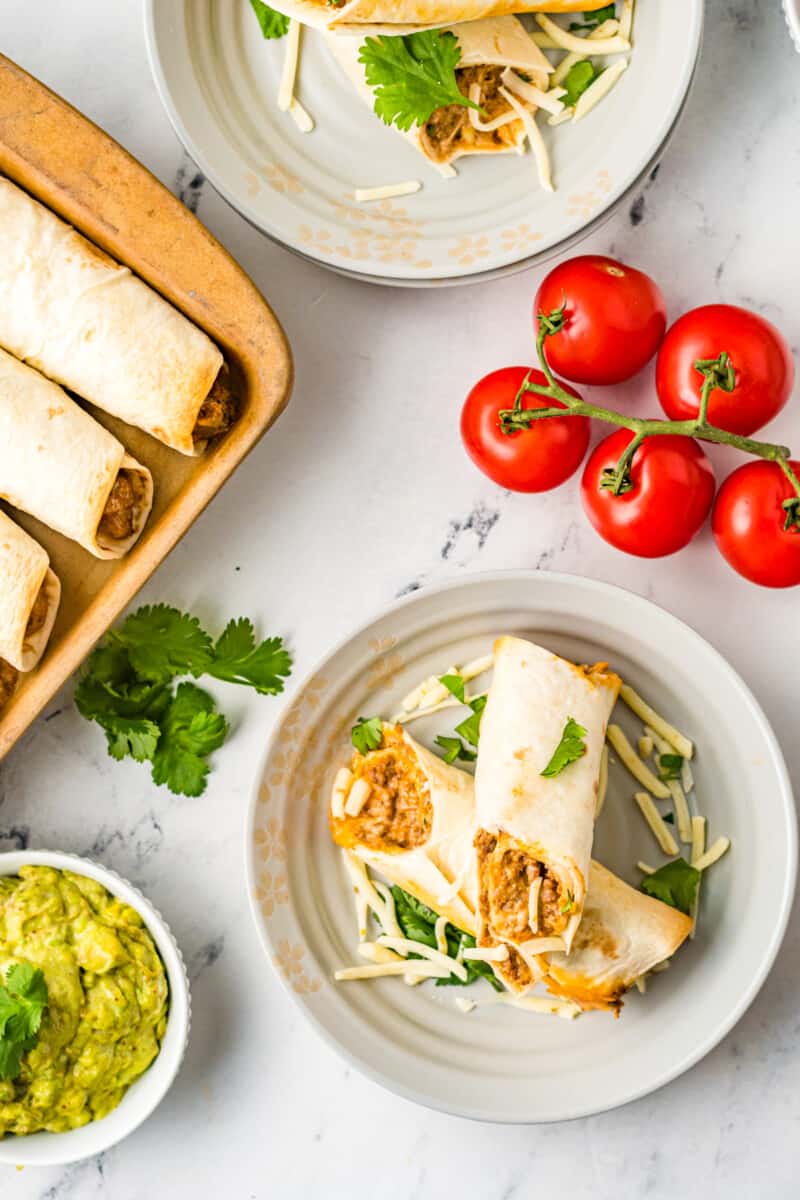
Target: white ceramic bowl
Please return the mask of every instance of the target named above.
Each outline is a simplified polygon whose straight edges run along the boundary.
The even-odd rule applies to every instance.
[[[656,164],[674,130],[688,94],[700,47],[703,16],[703,0],[642,0],[635,13],[631,65],[612,92],[583,122],[542,130],[551,147],[557,191],[550,196],[538,186],[532,155],[461,159],[457,178],[444,180],[414,148],[374,117],[343,75],[318,30],[304,33],[299,84],[300,99],[317,121],[313,134],[301,134],[275,101],[285,50],[283,42],[263,40],[248,0],[147,0],[145,11],[147,46],[156,86],[179,138],[218,192],[251,223],[285,247],[341,273],[371,282],[413,286],[451,284],[504,275],[563,253],[602,222]],[[423,189],[411,197],[358,205],[355,188],[409,180],[421,180]]]
[[[472,576],[419,592],[392,606],[336,647],[294,696],[268,746],[250,809],[247,849],[248,882],[253,912],[263,946],[305,1015],[330,1043],[371,1078],[409,1099],[459,1115],[504,1122],[554,1121],[594,1114],[642,1096],[687,1070],[718,1043],[751,1004],[779,950],[794,894],[797,855],[795,814],[787,772],[776,740],[757,702],[729,664],[692,629],[642,597],[596,581],[552,573],[511,571]],[[453,988],[403,987],[395,978],[337,985],[333,971],[357,961],[352,889],[327,829],[327,804],[335,769],[349,758],[349,729],[358,715],[393,714],[403,696],[422,679],[487,653],[499,632],[528,636],[580,663],[607,659],[622,676],[696,741],[694,809],[707,817],[709,842],[726,833],[732,848],[704,879],[697,937],[681,949],[668,971],[653,978],[646,995],[628,994],[620,1019],[590,1012],[571,1022],[491,1006],[464,1015],[454,1008]],[[608,795],[597,829],[594,854],[611,869],[638,887],[637,860],[664,861],[632,800],[636,785],[612,754]],[[435,734],[453,732],[452,708],[413,724],[412,733],[430,747]],[[614,717],[635,739],[642,726],[620,702]]]
[[[189,1034],[191,1010],[188,978],[181,953],[167,924],[155,908],[139,891],[113,871],[90,860],[62,852],[26,850],[0,854],[0,875],[14,875],[25,865],[48,866],[86,876],[97,881],[141,915],[164,963],[170,988],[170,1003],[166,1033],[159,1054],[153,1063],[127,1091],[119,1105],[104,1118],[77,1129],[62,1133],[40,1132],[23,1136],[10,1136],[0,1141],[0,1163],[38,1166],[67,1164],[105,1151],[137,1128],[154,1110],[168,1091],[182,1063]]]

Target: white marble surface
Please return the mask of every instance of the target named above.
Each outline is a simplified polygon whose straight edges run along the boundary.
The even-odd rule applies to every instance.
[[[77,717],[66,689],[0,768],[0,847],[52,847],[94,855],[141,885],[169,919],[192,969],[196,1022],[184,1071],[160,1111],[126,1142],[102,1157],[67,1169],[0,1171],[0,1195],[28,1198],[261,1197],[350,1196],[357,1178],[387,1200],[450,1194],[483,1200],[537,1196],[555,1186],[568,1197],[796,1197],[800,1164],[799,921],[795,918],[774,972],[744,1020],[706,1061],[662,1091],[622,1110],[565,1125],[535,1128],[482,1127],[415,1108],[352,1073],[304,1022],[259,951],[244,896],[242,833],[245,803],[258,756],[279,704],[227,690],[223,702],[238,724],[201,800],[181,800],[153,787],[144,769],[110,761],[98,732]],[[649,563],[619,556],[594,536],[580,512],[575,481],[540,499],[503,494],[475,471],[460,450],[456,422],[465,391],[482,372],[531,357],[529,309],[539,272],[449,292],[381,291],[338,278],[271,245],[233,213],[194,172],[161,110],[146,62],[140,7],[134,0],[68,0],[48,5],[2,0],[2,50],[90,115],[184,197],[255,278],[284,323],[297,355],[297,385],[287,413],[146,587],[142,600],[168,600],[218,623],[243,612],[292,639],[299,677],[343,633],[404,590],[465,571],[525,566],[590,574],[647,595],[695,626],[730,659],[766,707],[799,784],[797,591],[773,594],[752,588],[727,570],[706,533],[677,558]],[[672,312],[718,298],[758,307],[800,344],[797,212],[800,69],[776,0],[710,0],[702,68],[685,120],[656,178],[589,243],[652,271],[665,287]],[[800,448],[797,408],[775,430]],[[645,399],[648,383],[629,390]]]

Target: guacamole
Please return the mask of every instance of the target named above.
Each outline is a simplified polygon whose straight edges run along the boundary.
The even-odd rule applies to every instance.
[[[17,1078],[0,1080],[0,1136],[45,1130],[60,1132],[82,1126],[109,1113],[157,1056],[166,1029],[169,995],[165,970],[154,943],[139,914],[89,877],[41,866],[25,866],[17,876],[0,876],[0,976],[14,963],[23,962],[42,969],[49,994],[36,1045],[25,1053]]]

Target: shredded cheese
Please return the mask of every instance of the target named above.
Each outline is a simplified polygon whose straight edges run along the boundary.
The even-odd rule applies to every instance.
[[[381,935],[378,940],[379,944],[385,946],[405,956],[411,953],[417,954],[429,960],[447,974],[453,974],[461,981],[465,983],[468,977],[466,968],[452,957],[422,943],[401,936],[397,937],[386,935]]]
[[[389,887],[382,882],[376,881],[374,887],[383,902],[381,910],[378,915],[385,933],[392,936],[403,937],[402,930],[397,919],[394,898]]]
[[[499,116],[488,122],[481,121],[477,110],[473,108],[468,108],[468,118],[473,128],[479,132],[491,132],[518,119],[514,112],[500,114]],[[480,84],[475,83],[470,86],[469,97],[473,104],[480,104],[482,88]]]
[[[644,735],[639,737],[637,747],[639,755],[643,759],[649,758],[653,751],[654,745],[653,739],[646,735]]]
[[[640,994],[645,994],[647,989],[646,976],[639,976],[633,981],[636,987]]]
[[[582,1012],[579,1005],[571,1001],[554,1000],[541,996],[516,996],[509,994],[498,998],[512,1007],[531,1012],[556,1015],[564,1019],[572,1020]]]
[[[457,176],[458,172],[452,164],[448,163],[437,163],[435,165],[440,175],[444,178],[453,178]]]
[[[538,933],[538,913],[539,895],[543,881],[541,876],[537,876],[534,880],[529,889],[528,905],[528,920],[531,931],[535,934]]]
[[[692,835],[691,864],[695,867],[698,860],[702,858],[705,851],[706,831],[706,818],[701,816],[694,816],[691,823]],[[691,914],[692,922],[692,928],[690,934],[690,939],[694,939],[696,933],[699,910],[700,891],[702,882],[702,875],[698,882]]]
[[[401,197],[413,194],[421,190],[422,184],[417,180],[409,180],[401,183],[364,188],[356,188],[354,194],[355,202],[361,203]]]
[[[544,190],[551,192],[555,190],[553,185],[549,155],[544,140],[533,116],[506,88],[500,86],[498,90],[517,113],[523,123],[536,161],[540,184]]]
[[[456,707],[460,707],[460,703],[454,696],[449,696],[448,698],[432,705],[397,714],[393,719],[392,723],[403,725],[407,724],[415,720],[428,716],[447,708]],[[474,699],[473,696],[468,699]]]
[[[623,10],[619,22],[619,34],[629,40],[631,40],[632,27],[634,11],[634,0],[623,0]]]
[[[563,29],[544,14],[536,14],[536,20],[541,29],[555,42],[558,48],[581,54],[585,53],[585,42],[590,39],[581,38]],[[593,44],[591,53],[601,55],[626,52],[631,49],[630,43],[624,38],[618,35],[593,39]]]
[[[345,816],[345,801],[348,789],[353,778],[352,773],[347,767],[341,767],[334,780],[331,796],[331,812],[334,818],[341,819]]]
[[[289,111],[293,98],[298,65],[302,25],[299,21],[291,18],[286,38],[284,62],[278,91],[277,104],[279,111]]]
[[[438,904],[447,904],[457,896],[461,889],[471,868],[471,863],[467,862],[449,886],[436,896]]]
[[[508,89],[521,99],[554,115],[558,115],[563,110],[564,106],[559,97],[565,94],[564,89],[555,88],[551,91],[546,92],[525,81],[510,68],[506,68],[501,75],[501,81]]]
[[[684,758],[681,769],[681,784],[685,793],[690,793],[694,787],[694,779],[692,770],[688,759]]]
[[[639,870],[643,873],[647,875],[651,875],[655,873],[656,869],[643,861],[639,860],[636,865]]]
[[[498,963],[507,961],[509,957],[509,953],[508,946],[504,943],[500,945],[486,948],[482,947],[468,948],[464,950],[463,955],[464,961],[479,961],[489,963]]]
[[[670,793],[664,782],[658,779],[643,760],[636,753],[621,727],[615,724],[609,724],[607,731],[607,738],[625,766],[634,777],[657,798],[666,799],[670,797]]]
[[[455,1002],[455,1006],[463,1013],[467,1014],[473,1011],[477,1006],[475,1001],[465,997],[456,997]]]
[[[315,127],[315,123],[313,119],[300,102],[293,96],[288,110],[289,114],[294,120],[299,130],[304,133],[312,133]]]
[[[529,36],[536,46],[542,49],[557,50],[561,48],[548,34],[538,31],[532,31]]]
[[[352,851],[342,850],[343,860],[354,889],[359,936],[359,940],[363,940],[366,936],[366,908],[370,909],[376,913],[386,929],[386,908],[370,879],[365,865]],[[394,910],[392,905],[392,915]]]
[[[691,818],[685,794],[678,780],[667,780],[667,786],[674,802],[675,808],[676,825],[679,838],[684,844],[688,844],[692,841],[691,824]]]
[[[391,950],[374,942],[367,942],[365,941],[360,943],[357,949],[360,956],[369,961],[375,963],[398,962],[404,962],[404,959]]]
[[[698,871],[702,872],[719,860],[727,851],[730,847],[730,839],[725,836],[720,836],[699,859],[692,864]]]
[[[356,780],[352,786],[344,806],[344,811],[347,816],[354,817],[358,817],[370,795],[372,790],[370,782],[362,777]]]
[[[562,83],[573,66],[580,62],[584,61],[588,56],[587,50],[580,52],[573,52],[566,54],[556,68],[552,76],[551,81],[552,86],[557,86]]]
[[[668,827],[659,813],[651,796],[644,792],[636,792],[634,798],[663,853],[672,857],[678,855],[678,847]]]
[[[556,953],[566,951],[566,946],[563,937],[559,936],[546,936],[527,940],[519,946],[520,951],[526,954],[539,955],[547,953]]]
[[[620,59],[601,73],[579,97],[574,109],[574,122],[583,119],[610,91],[615,85],[628,66],[628,60]]]
[[[623,684],[620,690],[620,697],[629,708],[646,724],[668,742],[672,749],[687,759],[692,759],[694,750],[693,743],[663,718],[627,684]]]
[[[400,959],[396,962],[378,963],[344,968],[337,970],[334,974],[334,978],[337,982],[359,980],[390,976],[404,975],[409,974],[418,976],[422,979],[429,978],[446,978],[450,972],[445,971],[433,962],[425,962],[420,960],[409,963],[404,959]]]
[[[436,920],[434,930],[437,944],[437,948],[442,955],[449,956],[446,934],[446,929],[448,922],[447,918],[443,916],[439,916]]]
[[[573,112],[572,108],[564,108],[562,112],[556,116],[549,116],[546,123],[550,126],[557,126],[571,121],[573,117]]]
[[[669,969],[670,963],[670,959],[666,959],[661,962],[655,965],[651,969],[651,973],[655,974],[664,972]]]
[[[608,746],[604,744],[601,756],[598,781],[598,787],[595,812],[595,820],[599,819],[604,806],[607,792],[608,778]]]

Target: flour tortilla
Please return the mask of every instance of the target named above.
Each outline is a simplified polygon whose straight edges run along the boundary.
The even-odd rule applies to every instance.
[[[581,919],[586,894],[601,760],[607,724],[622,682],[604,666],[580,668],[537,645],[519,638],[501,637],[495,644],[494,674],[482,720],[476,774],[476,814],[478,827],[492,834],[506,834],[550,872],[572,898],[568,922],[562,935],[568,950]],[[586,730],[584,755],[550,779],[541,775],[560,742],[569,717]]]
[[[47,552],[0,509],[0,657],[22,672],[28,672],[36,666],[47,644],[57,612],[61,593],[60,582],[50,567]],[[33,607],[43,586],[47,600],[47,614],[43,624],[32,636],[26,638],[26,629]]]
[[[99,559],[120,558],[139,537],[152,507],[153,485],[150,472],[125,452],[124,446],[54,383],[0,349],[0,497],[83,546]],[[98,539],[98,526],[119,471],[124,468],[142,479],[144,494],[132,535],[124,540]]]
[[[592,862],[589,877],[588,894],[582,918],[569,955],[550,954],[545,982],[550,991],[561,997],[572,999],[586,1009],[605,1009],[618,1011],[623,993],[641,976],[672,956],[691,932],[691,919],[679,911],[631,887],[598,863]]]
[[[461,50],[459,66],[464,68],[483,65],[508,67],[525,72],[538,87],[547,88],[547,74],[552,68],[542,52],[530,38],[521,23],[514,16],[504,16],[458,25],[447,30],[458,38]],[[367,83],[365,69],[358,56],[365,38],[335,36],[330,33],[325,37],[333,56],[367,105],[374,111],[375,92]],[[509,126],[514,141],[505,147],[481,146],[455,149],[445,161],[449,163],[465,155],[487,153],[502,154],[523,152],[526,135],[522,122],[518,120]],[[430,159],[423,148],[420,131],[416,126],[407,131],[391,126],[438,167],[442,163]]]
[[[328,4],[326,0],[276,0],[272,7],[290,17],[317,28],[328,28],[345,31],[352,27],[360,28],[362,33],[387,33],[396,35],[491,17],[545,11],[552,14],[580,11],[589,11],[602,7],[607,0],[351,0],[338,7]]]
[[[146,431],[175,450],[192,455],[204,449],[191,438],[198,414],[223,364],[222,355],[209,338],[145,284],[8,180],[0,178],[0,346],[97,406]]]
[[[477,878],[472,840],[474,829],[474,783],[470,775],[449,764],[420,745],[404,730],[403,739],[414,756],[428,783],[433,816],[430,834],[425,843],[412,849],[391,853],[356,844],[350,848],[364,863],[426,904],[457,927],[474,935],[477,931]]]

